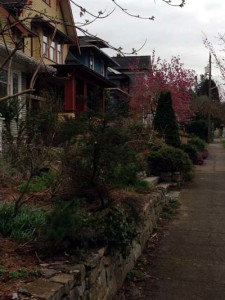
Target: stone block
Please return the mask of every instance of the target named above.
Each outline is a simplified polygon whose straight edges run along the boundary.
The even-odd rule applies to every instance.
[[[64,273],[70,274],[73,275],[74,279],[76,285],[80,285],[81,283],[84,279],[86,275],[86,273],[85,266],[82,264],[79,264],[75,265],[61,265],[61,266],[60,270]]]
[[[136,262],[140,256],[142,252],[142,249],[140,244],[136,242],[134,242],[133,245],[134,261]]]
[[[75,275],[67,274],[61,273],[63,274],[58,274],[50,278],[50,281],[62,284],[63,286],[64,284],[65,289],[65,293],[68,294],[70,290],[74,287],[75,283],[74,276]]]
[[[60,272],[61,274],[61,271],[58,271],[54,269],[41,269],[42,275],[43,277],[48,278],[52,277],[54,275],[59,273]]]
[[[41,300],[61,300],[62,297],[65,291],[63,285],[58,283],[52,282],[43,279],[39,279],[35,281],[30,283],[29,283],[22,287],[19,291],[20,294],[24,294]]]

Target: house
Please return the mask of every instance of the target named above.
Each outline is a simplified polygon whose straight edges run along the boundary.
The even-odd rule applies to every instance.
[[[107,43],[97,37],[81,36],[79,39],[80,52],[76,46],[71,47],[66,60],[66,64],[57,65],[56,67],[58,71],[58,76],[67,76],[67,80],[65,80],[65,103],[64,112],[69,115],[73,116],[77,114],[89,111],[94,111],[105,112],[106,108],[106,89],[115,88],[115,84],[108,79],[107,72],[108,67],[114,67],[118,65],[112,58],[105,53],[102,49],[108,47]]]
[[[120,88],[130,94],[132,89],[135,85],[135,77],[137,73],[143,73],[150,71],[151,67],[151,57],[149,56],[115,56],[117,57],[112,57],[113,59],[117,64],[114,68],[109,68],[108,71],[108,78],[112,81]]]
[[[71,8],[69,0],[22,0],[18,1],[12,0],[0,0],[0,18],[1,22],[0,41],[0,98],[11,95],[18,102],[19,110],[19,118],[12,120],[11,126],[14,137],[16,137],[20,120],[25,118],[27,106],[31,109],[36,109],[41,106],[41,102],[45,100],[51,88],[61,90],[64,85],[64,80],[55,78],[56,70],[55,65],[64,64],[70,47],[72,44],[75,48],[79,49],[78,41]]]
[[[136,83],[137,75],[143,75],[151,70],[151,56],[118,56],[116,57],[112,57],[117,64],[114,68],[108,68],[108,78],[121,90],[128,94],[130,98],[129,104],[129,108],[133,110],[137,108],[134,102],[134,92],[136,88]],[[143,120],[147,120],[148,117],[143,110],[142,112],[143,116],[142,115]],[[117,103],[121,103],[120,101]]]

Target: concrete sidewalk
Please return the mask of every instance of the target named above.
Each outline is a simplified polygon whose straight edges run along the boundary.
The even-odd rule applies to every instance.
[[[142,288],[142,293],[135,299],[172,300],[216,300],[225,300],[225,149],[221,146],[219,139],[209,146],[209,156],[204,165],[196,168],[196,174],[192,183],[188,184],[187,188],[183,189],[180,197],[182,205],[178,214],[174,221],[170,224],[169,229],[163,238],[159,247],[154,255],[151,276],[155,280],[150,280]]]

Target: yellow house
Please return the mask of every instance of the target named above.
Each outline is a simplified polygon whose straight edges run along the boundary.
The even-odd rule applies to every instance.
[[[23,119],[26,113],[27,102],[30,107],[39,105],[39,102],[43,100],[43,96],[50,85],[57,86],[57,79],[53,77],[56,70],[52,67],[56,64],[64,64],[70,46],[72,45],[79,48],[77,36],[70,3],[71,0],[0,0],[0,100],[10,96],[17,99],[20,110],[18,120]],[[18,129],[18,124],[13,124],[14,137]],[[0,107],[0,115],[1,113],[1,105]]]

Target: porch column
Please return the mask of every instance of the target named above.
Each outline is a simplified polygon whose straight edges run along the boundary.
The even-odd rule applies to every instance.
[[[84,81],[84,88],[83,92],[84,100],[84,112],[87,112],[88,108],[87,102],[88,102],[87,96],[88,98],[87,87],[87,83],[88,82]]]
[[[71,76],[71,78],[65,80],[65,85],[64,83],[65,91],[65,104],[64,102],[65,108],[65,112],[74,112],[75,114],[75,108],[76,110],[75,104],[76,94],[75,81],[73,76]]]
[[[0,154],[2,152],[3,148],[2,138],[3,124],[4,118],[0,117]]]
[[[106,107],[106,101],[105,90],[103,90],[102,95],[102,112],[105,113]]]

